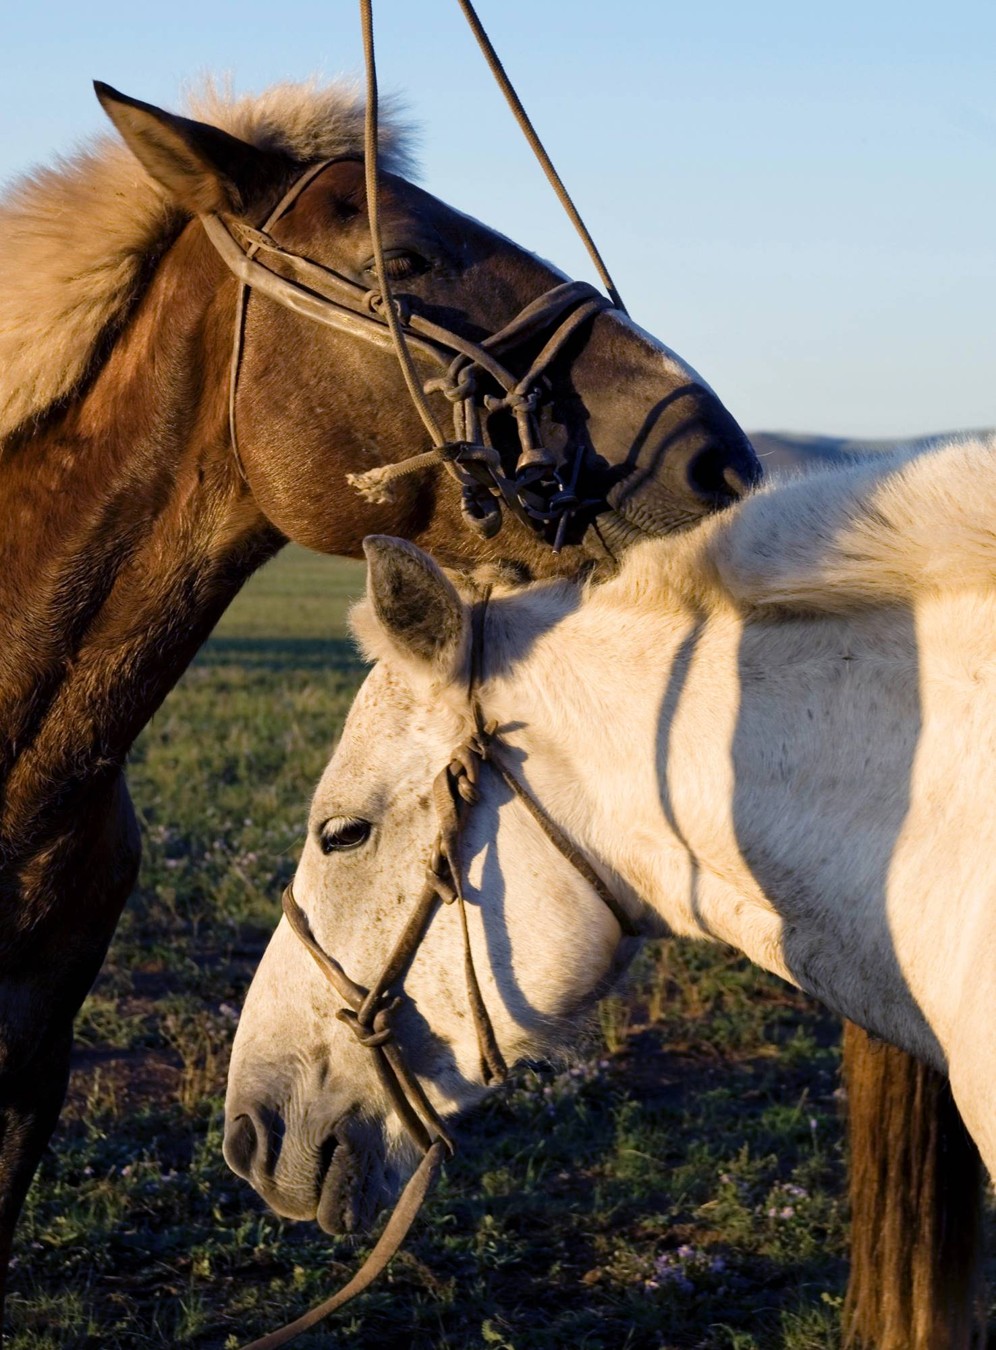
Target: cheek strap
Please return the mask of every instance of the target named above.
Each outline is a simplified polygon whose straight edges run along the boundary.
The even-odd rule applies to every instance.
[[[624,936],[638,936],[638,928],[597,872],[496,752],[501,743],[496,722],[486,721],[478,693],[483,665],[484,630],[490,591],[471,612],[471,644],[468,695],[474,727],[433,780],[431,793],[439,828],[421,893],[378,978],[368,990],[350,978],[340,963],[319,945],[289,883],[283,894],[283,911],[290,927],[344,1003],[336,1016],[352,1029],[360,1044],[371,1052],[380,1083],[408,1135],[424,1157],[406,1186],[376,1246],[355,1276],[341,1290],[294,1322],[249,1345],[242,1350],[275,1350],[343,1305],[373,1282],[399,1249],[438,1174],[444,1156],[455,1151],[453,1140],[395,1039],[394,1018],[405,1002],[404,981],[439,904],[456,905],[460,917],[467,996],[478,1045],[483,1083],[503,1082],[508,1070],[483,998],[473,959],[465,899],[462,854],[463,830],[472,807],[478,802],[481,767],[487,762],[524,806],[550,842],[592,888],[614,916]]]

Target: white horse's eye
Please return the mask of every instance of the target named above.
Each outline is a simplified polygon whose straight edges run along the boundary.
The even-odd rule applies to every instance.
[[[360,818],[350,817],[332,817],[319,828],[318,836],[321,849],[325,854],[357,848],[367,841],[371,832],[371,823]]]

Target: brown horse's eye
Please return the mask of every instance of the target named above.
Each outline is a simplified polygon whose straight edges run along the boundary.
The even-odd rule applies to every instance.
[[[332,817],[320,827],[318,834],[321,849],[326,855],[339,851],[346,851],[357,848],[367,841],[371,832],[371,823],[360,818],[348,817]]]
[[[386,274],[389,281],[393,282],[419,275],[428,269],[429,265],[427,260],[415,252],[399,250],[385,255],[384,264]],[[376,278],[377,272],[375,263],[371,263],[365,270]]]

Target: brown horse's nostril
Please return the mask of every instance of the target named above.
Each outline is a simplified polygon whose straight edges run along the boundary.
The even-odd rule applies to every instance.
[[[693,455],[687,464],[685,472],[687,485],[698,499],[710,505],[715,505],[734,500],[739,495],[727,481],[726,473],[730,466],[727,454],[717,447],[708,446]]]
[[[744,497],[759,480],[759,475],[752,472],[750,476],[745,476],[738,467],[731,464],[726,467],[723,472],[723,478],[726,485],[737,499]]]
[[[249,1181],[257,1150],[258,1142],[257,1130],[250,1116],[243,1114],[237,1117],[226,1131],[223,1149],[225,1158],[230,1168],[238,1175]]]
[[[743,497],[758,479],[757,464],[744,456],[742,464],[737,458],[732,458],[729,447],[709,445],[695,454],[689,461],[686,468],[686,483],[697,498],[713,506],[727,505]]]

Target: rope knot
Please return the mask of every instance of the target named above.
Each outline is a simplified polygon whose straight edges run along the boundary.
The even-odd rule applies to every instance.
[[[470,805],[476,804],[479,799],[479,793],[476,783],[476,766],[472,773],[468,771],[466,759],[462,757],[459,761],[455,759],[450,763],[449,770],[451,781],[460,798],[466,803]],[[467,747],[461,747],[460,753],[467,755]]]
[[[458,369],[454,375],[450,370],[444,375],[427,381],[424,386],[425,392],[441,392],[451,403],[455,403],[473,399],[477,391],[477,382],[473,365],[465,364]]]
[[[369,1024],[361,1023],[357,1011],[351,1008],[342,1008],[336,1013],[337,1018],[351,1028],[359,1043],[366,1048],[375,1048],[383,1045],[393,1037],[392,1018],[402,1001],[400,997],[396,997],[378,1008]]]
[[[466,742],[473,750],[479,760],[487,762],[490,757],[493,741],[498,729],[498,722],[495,718],[486,723],[480,722]]]
[[[441,847],[437,847],[432,859],[426,870],[427,879],[434,888],[437,895],[444,904],[452,904],[458,897],[458,893],[452,877],[449,861],[445,853]]]
[[[491,744],[498,725],[495,720],[486,724],[480,723],[454,751],[448,766],[448,773],[452,786],[463,801],[471,805],[475,804],[479,799],[478,781],[480,764],[488,761],[491,751]]]
[[[381,320],[385,320],[386,308],[386,300],[382,292],[376,289],[372,289],[365,292],[361,299],[361,305],[365,310]],[[399,296],[392,296],[392,301],[399,323],[403,326],[407,325],[411,316],[411,309],[409,304]]]
[[[538,384],[525,391],[515,387],[501,396],[485,395],[484,402],[486,410],[493,413],[508,410],[519,416],[535,414],[544,393]]]
[[[531,414],[535,412],[539,404],[542,392],[538,386],[534,386],[527,391],[515,389],[506,394],[506,405],[516,414],[526,413]]]

